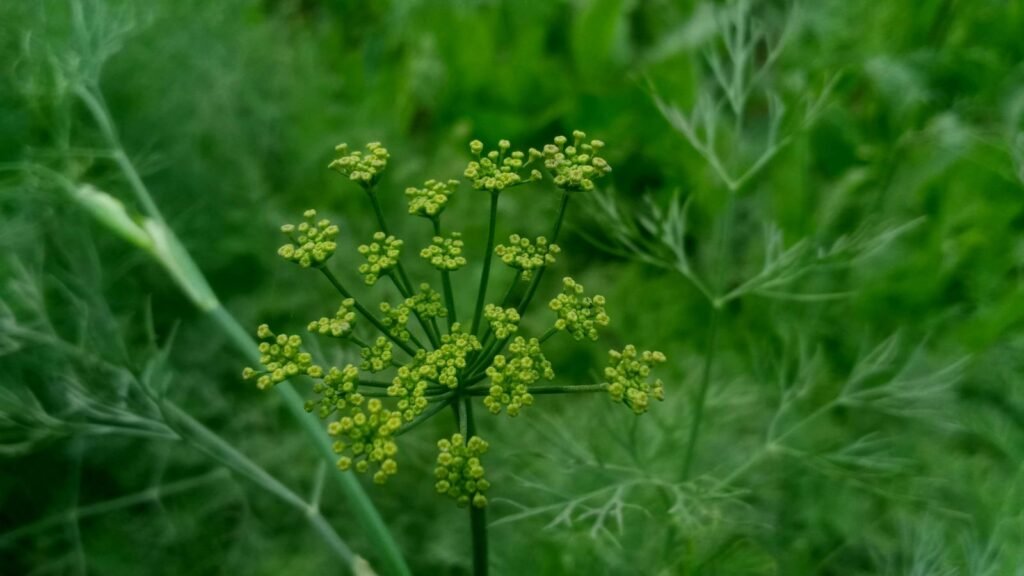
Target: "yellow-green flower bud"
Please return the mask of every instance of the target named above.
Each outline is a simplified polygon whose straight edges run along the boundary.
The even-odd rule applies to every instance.
[[[461,508],[470,504],[479,508],[484,508],[488,502],[484,493],[489,487],[489,483],[483,479],[485,472],[479,458],[488,450],[488,444],[477,436],[472,436],[467,443],[463,435],[456,433],[449,440],[443,439],[438,442],[439,452],[434,476],[439,479],[434,486],[439,494],[445,494],[454,499]]]
[[[553,144],[546,145],[543,152],[545,166],[551,174],[555,186],[566,191],[588,191],[594,188],[594,181],[603,177],[612,170],[610,166],[604,158],[597,156],[598,152],[605,144],[597,139],[585,143],[586,133],[577,130],[573,132],[574,144],[566,147],[567,138],[563,136],[556,137]]]
[[[379,336],[371,346],[360,350],[362,361],[359,369],[374,373],[383,371],[390,367],[393,357],[393,346],[390,340],[384,336]]]
[[[567,277],[563,279],[563,292],[550,301],[549,306],[558,316],[554,325],[557,330],[567,331],[575,340],[582,340],[586,338],[597,341],[598,335],[597,328],[607,326],[609,322],[609,318],[605,311],[605,298],[599,294],[591,298],[584,295],[584,287],[576,282],[571,278]]]
[[[508,152],[512,145],[506,140],[499,141],[498,149],[483,154],[483,145],[479,140],[475,140],[470,143],[470,150],[478,159],[470,162],[464,172],[464,176],[472,181],[472,185],[475,189],[495,192],[541,178],[540,172],[533,170],[525,178],[522,174],[523,170],[535,159],[533,154],[525,161],[526,155],[521,151]]]
[[[347,144],[340,144],[334,148],[339,156],[329,164],[329,168],[335,170],[368,189],[375,184],[386,167],[389,156],[388,151],[378,142],[371,142],[366,145],[366,153],[359,151],[349,151]]]
[[[502,339],[506,338],[517,331],[520,320],[520,316],[516,308],[503,308],[489,303],[484,310],[484,317],[489,323],[497,338]]]
[[[323,317],[316,321],[311,322],[307,327],[310,332],[341,338],[347,338],[352,332],[356,318],[356,314],[354,306],[355,302],[351,297],[343,300],[338,310],[332,318]]]
[[[626,404],[638,415],[647,411],[651,396],[659,401],[664,399],[663,382],[656,378],[653,383],[649,381],[650,372],[655,365],[665,362],[666,358],[660,351],[639,351],[632,345],[628,345],[621,351],[609,350],[609,364],[604,371],[608,392],[614,401]]]
[[[403,242],[391,235],[387,235],[383,232],[376,232],[373,237],[373,242],[358,246],[358,252],[365,257],[366,261],[358,267],[359,273],[363,275],[366,284],[371,285],[375,284],[381,276],[389,272],[397,265]]]
[[[420,255],[436,268],[440,270],[454,271],[464,266],[467,262],[466,258],[462,256],[463,244],[460,233],[454,231],[449,238],[438,236],[433,237],[431,245],[421,250]]]
[[[549,244],[546,238],[542,236],[531,242],[529,238],[523,237],[517,234],[512,234],[507,245],[501,244],[495,247],[495,254],[507,265],[522,272],[521,277],[524,281],[531,281],[534,271],[542,267],[554,264],[556,255],[560,252],[560,248],[554,244]]]
[[[283,245],[278,249],[278,255],[305,268],[312,266],[319,267],[334,254],[337,247],[335,240],[339,233],[339,228],[326,219],[316,220],[317,212],[311,209],[304,212],[304,221],[298,225],[286,224],[281,227],[282,232],[288,236],[291,242]]]
[[[409,214],[433,218],[442,213],[447,204],[450,197],[460,182],[456,180],[450,180],[443,182],[431,179],[425,182],[423,188],[408,187],[405,192],[409,200]]]
[[[300,336],[283,334],[275,335],[265,323],[257,329],[257,334],[261,341],[258,346],[262,370],[255,369],[250,367],[244,370],[242,375],[245,380],[256,380],[257,386],[261,389],[266,389],[296,375],[306,375],[311,369],[315,374],[319,367],[313,366],[312,357],[309,353],[301,351],[302,340]]]
[[[510,416],[517,416],[523,407],[532,405],[533,397],[527,388],[541,378],[549,380],[554,379],[554,372],[550,363],[542,353],[539,341],[535,338],[527,340],[517,336],[509,345],[509,358],[498,354],[485,372],[492,383],[483,404],[494,414],[499,414],[504,407]]]

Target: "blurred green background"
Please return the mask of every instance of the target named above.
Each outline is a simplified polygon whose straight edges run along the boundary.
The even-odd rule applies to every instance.
[[[136,204],[91,117],[71,92],[69,74],[96,75],[125,148],[169,221],[226,306],[249,329],[264,321],[294,331],[338,306],[334,293],[276,256],[280,225],[312,206],[342,225],[335,271],[354,280],[355,247],[375,231],[363,193],[326,168],[336,143],[382,141],[392,154],[379,194],[394,227],[409,246],[424,246],[431,234],[424,223],[405,216],[404,187],[462,175],[471,138],[535,148],[577,128],[604,141],[612,172],[601,194],[574,197],[560,260],[540,295],[548,299],[568,273],[608,298],[612,325],[602,345],[562,344],[548,351],[563,384],[586,384],[599,377],[606,349],[628,343],[665,352],[666,401],[639,418],[601,397],[543,398],[520,418],[484,418],[480,428],[489,440],[491,567],[495,574],[1021,574],[1024,558],[1024,104],[1024,3],[994,0],[824,0],[812,2],[527,1],[145,0],[38,0],[0,3],[0,566],[2,574],[322,574],[341,569],[300,516],[178,441],[127,436],[95,421],[132,422],[136,416],[115,365],[140,374],[156,364],[170,396],[300,494],[313,489],[318,460],[276,398],[240,381],[243,360],[156,263],[100,225],[27,166],[42,166]],[[432,490],[433,442],[452,425],[441,417],[428,429],[402,438],[402,471],[387,487],[366,486],[416,574],[469,574],[466,514]],[[735,124],[727,104],[712,110],[722,163],[734,175],[764,158],[765,163],[734,191],[669,118],[729,97],[716,68],[731,52],[722,31],[739,20],[766,39],[747,50],[749,99]],[[695,272],[725,294],[766,273],[777,282],[726,301],[717,314],[656,238],[672,202],[687,202],[684,247]],[[462,185],[446,220],[463,234],[472,264],[457,278],[459,299],[469,312],[486,233],[487,195]],[[559,194],[544,182],[504,194],[497,236],[547,232]],[[679,475],[705,363],[714,349],[707,405],[691,476]],[[374,554],[330,483],[323,494],[323,513],[358,553]],[[538,306],[529,328],[539,334],[549,320]],[[166,342],[172,342],[167,363],[152,363]],[[428,269],[408,259],[415,277]]]

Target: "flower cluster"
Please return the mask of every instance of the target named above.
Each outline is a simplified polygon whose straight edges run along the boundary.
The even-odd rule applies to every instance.
[[[363,244],[358,247],[358,252],[366,258],[366,262],[360,265],[358,269],[360,274],[364,275],[364,281],[369,285],[375,284],[380,277],[388,272],[398,264],[403,242],[392,235],[387,235],[383,232],[376,232],[373,237],[373,241],[369,244]]]
[[[371,346],[360,348],[360,355],[362,359],[359,369],[374,373],[383,371],[390,367],[393,359],[393,345],[385,336],[379,336]]]
[[[576,282],[572,278],[566,277],[563,281],[563,292],[550,302],[549,307],[557,313],[558,317],[554,325],[555,329],[568,331],[573,338],[578,341],[587,338],[597,341],[598,337],[597,326],[608,326],[609,318],[605,311],[605,298],[599,294],[591,298],[584,295],[584,289],[582,285]]]
[[[378,467],[373,477],[374,483],[384,484],[389,476],[396,474],[398,467],[394,457],[397,453],[397,445],[394,440],[394,435],[401,426],[401,417],[396,413],[384,408],[379,399],[371,398],[366,403],[365,409],[359,404],[351,402],[350,414],[328,424],[328,434],[345,438],[334,442],[333,447],[334,453],[341,455],[336,465],[343,470],[353,468],[359,472],[367,472],[372,465]]]
[[[609,323],[603,296],[588,296],[572,278],[564,278],[560,293],[549,303],[556,316],[554,326],[539,339],[527,337],[523,314],[540,286],[540,272],[554,264],[561,249],[543,236],[534,239],[514,234],[487,254],[469,332],[456,321],[455,296],[464,292],[453,288],[451,272],[468,265],[460,232],[442,235],[442,217],[460,183],[456,180],[432,180],[405,190],[409,214],[426,218],[435,235],[419,253],[439,274],[445,297],[426,283],[412,283],[400,261],[404,242],[384,231],[389,230],[373,188],[388,165],[389,152],[378,143],[371,143],[363,150],[351,151],[343,143],[330,167],[366,189],[379,224],[371,242],[359,246],[358,272],[369,286],[388,275],[404,297],[396,304],[359,301],[325,265],[337,249],[338,228],[309,209],[300,224],[282,226],[290,241],[279,249],[279,255],[305,268],[319,268],[343,298],[335,314],[307,323],[311,333],[343,339],[343,344],[359,348],[360,361],[340,367],[316,365],[297,335],[275,334],[264,324],[258,330],[261,369],[245,368],[242,376],[265,389],[299,374],[312,378],[312,394],[305,408],[326,421],[339,469],[371,473],[375,482],[383,483],[398,470],[396,435],[412,429],[449,406],[457,408],[459,430],[474,430],[472,403],[482,400],[489,413],[516,416],[545,394],[599,392],[639,414],[647,410],[651,397],[663,399],[663,383],[651,376],[654,366],[666,360],[660,352],[639,352],[631,344],[619,352],[613,350],[601,384],[586,386],[544,386],[537,383],[555,377],[541,344],[561,330],[578,340],[597,339],[599,329]],[[513,151],[507,139],[488,152],[478,139],[468,145],[474,157],[463,173],[474,189],[491,192],[491,206],[496,210],[500,191],[543,178],[539,169],[547,169],[564,200],[554,230],[560,229],[568,194],[590,189],[612,169],[599,154],[604,144],[577,131],[572,144],[561,135],[541,150]],[[436,488],[463,506],[486,507],[488,485],[480,459],[489,445],[476,435],[456,434],[438,443]],[[522,300],[507,309],[505,301],[488,302],[487,294],[495,294],[490,266],[495,257],[517,272],[517,278],[532,283]],[[375,330],[364,342],[354,329],[358,315],[361,330]],[[494,241],[495,223],[491,218],[487,243]],[[509,299],[518,287],[514,282],[504,298]]]
[[[367,188],[372,187],[386,167],[389,156],[388,151],[377,141],[366,144],[367,153],[365,154],[358,150],[349,152],[347,144],[339,144],[334,150],[340,155],[330,163],[329,167],[348,177],[352,180]]]
[[[472,185],[475,189],[495,192],[527,182],[541,179],[543,175],[537,170],[532,170],[528,176],[524,179],[520,172],[524,169],[536,158],[540,157],[541,153],[531,148],[529,160],[525,160],[526,156],[522,151],[516,151],[508,152],[511,146],[508,140],[501,140],[498,145],[499,149],[483,154],[483,144],[479,140],[475,140],[470,143],[470,150],[477,157],[477,161],[471,161],[464,172],[464,176],[472,181]]]
[[[426,409],[428,403],[426,393],[431,383],[430,378],[435,372],[427,362],[427,353],[421,349],[411,364],[399,367],[391,385],[387,389],[388,396],[397,399],[397,410],[406,421],[411,421]]]
[[[633,345],[627,345],[621,352],[614,350],[609,351],[609,363],[604,372],[607,382],[607,390],[614,401],[626,403],[637,415],[647,411],[650,396],[660,400],[664,399],[663,381],[656,379],[652,384],[648,381],[651,369],[654,365],[665,362],[666,358],[660,351],[644,351],[640,354]]]
[[[539,342],[536,338],[526,339],[517,336],[509,346],[509,359],[502,355],[497,355],[486,373],[491,382],[484,404],[493,414],[499,414],[504,406],[510,416],[518,415],[522,407],[532,405],[533,397],[527,388],[541,378],[549,380],[554,379],[554,372],[550,363],[542,353]]]
[[[509,245],[497,245],[494,252],[505,264],[520,271],[523,280],[528,282],[532,279],[534,270],[542,267],[551,265],[555,263],[555,256],[560,252],[560,248],[555,244],[549,244],[548,240],[542,236],[531,242],[529,238],[515,234],[509,236]]]
[[[551,172],[555,186],[566,191],[591,191],[594,187],[594,180],[602,177],[613,170],[603,157],[596,156],[605,143],[599,140],[593,140],[588,143],[584,142],[586,134],[578,130],[573,132],[574,144],[566,147],[567,139],[564,135],[554,138],[554,144],[545,145],[543,152],[545,167]]]
[[[516,308],[505,308],[492,304],[487,304],[484,310],[484,317],[489,323],[497,338],[504,339],[508,337],[517,331],[520,320],[520,315]]]
[[[481,344],[474,335],[462,332],[460,324],[453,324],[450,333],[442,336],[440,346],[436,349],[426,354],[426,362],[430,369],[431,379],[441,385],[453,389],[459,387],[459,379],[461,371],[467,366],[466,357],[472,352],[481,350]]]
[[[453,271],[465,266],[467,262],[466,258],[462,256],[463,244],[460,233],[454,231],[449,238],[434,235],[431,245],[421,250],[420,255],[434,267],[440,270]]]
[[[339,235],[339,228],[326,219],[315,220],[317,214],[316,210],[311,209],[304,212],[305,221],[297,225],[287,224],[281,226],[281,231],[287,235],[291,241],[281,246],[277,251],[280,256],[305,268],[312,266],[320,266],[333,255],[337,247],[334,239]]]
[[[409,214],[431,218],[440,215],[446,206],[450,197],[454,192],[460,181],[454,180],[448,180],[443,182],[431,179],[425,182],[422,188],[408,187],[405,192],[409,200]]]
[[[362,395],[358,393],[358,377],[359,371],[355,366],[347,365],[343,370],[332,366],[326,374],[318,370],[322,378],[314,383],[313,390],[320,397],[316,400],[307,402],[305,407],[308,412],[315,412],[321,419],[325,419],[335,412],[345,409],[351,404],[358,405],[362,403],[363,399]]]
[[[428,283],[420,284],[419,292],[407,298],[397,306],[393,306],[386,302],[380,303],[380,309],[384,314],[382,324],[388,328],[390,334],[404,342],[411,340],[411,334],[407,327],[411,314],[415,313],[424,319],[446,317],[448,313],[442,302],[442,296],[430,287]]]
[[[258,329],[257,334],[261,341],[259,344],[260,360],[263,370],[259,370],[249,367],[245,368],[242,373],[243,379],[248,380],[256,379],[257,386],[261,389],[266,389],[296,375],[308,373],[319,368],[313,365],[311,354],[301,351],[302,338],[298,335],[274,334],[267,324],[261,324]]]
[[[484,508],[487,504],[486,492],[491,484],[484,478],[485,472],[479,458],[488,450],[488,444],[478,436],[472,436],[467,443],[463,435],[456,433],[449,440],[443,439],[438,442],[439,451],[435,473],[437,480],[435,486],[438,494],[446,494],[454,499],[461,508],[471,504],[478,508]]]
[[[322,317],[318,320],[309,323],[308,328],[310,332],[341,338],[348,337],[352,332],[356,317],[354,306],[356,301],[351,298],[346,298],[342,302],[338,310],[332,318]]]

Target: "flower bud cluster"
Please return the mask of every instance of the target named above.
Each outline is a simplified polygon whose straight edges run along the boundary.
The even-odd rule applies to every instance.
[[[509,346],[509,359],[502,355],[495,356],[492,365],[485,371],[491,382],[488,395],[484,400],[484,405],[494,414],[499,414],[504,406],[510,416],[518,415],[522,407],[532,405],[533,397],[527,388],[541,378],[550,380],[554,378],[554,372],[551,364],[542,353],[539,341],[534,338],[528,340],[517,336]]]
[[[379,336],[370,347],[365,347],[360,349],[360,355],[362,359],[359,369],[374,373],[380,372],[390,367],[393,357],[393,346],[390,340],[384,336]]]
[[[609,363],[604,372],[609,393],[613,400],[627,404],[637,415],[647,411],[650,397],[660,400],[664,399],[663,382],[658,378],[652,383],[648,381],[651,369],[654,365],[665,362],[666,358],[660,351],[639,351],[632,345],[628,345],[621,351],[609,350]]]
[[[450,237],[446,238],[439,236],[434,236],[431,245],[421,250],[420,256],[425,259],[434,267],[440,270],[454,271],[466,265],[467,261],[462,254],[464,244],[461,238],[461,233],[453,232]]]
[[[509,238],[509,245],[500,244],[495,249],[495,254],[507,265],[522,272],[521,277],[525,282],[532,279],[534,270],[542,267],[551,265],[555,263],[555,255],[560,252],[560,248],[555,244],[549,244],[546,238],[542,236],[531,242],[529,238],[523,237],[517,234],[512,234]]]
[[[540,157],[540,153],[532,148],[529,154],[530,158],[526,161],[526,154],[521,151],[515,151],[509,152],[510,144],[508,140],[499,140],[498,149],[483,154],[483,145],[479,140],[475,140],[470,143],[470,150],[477,157],[477,161],[471,161],[464,172],[464,176],[472,181],[472,185],[475,189],[495,192],[524,183],[541,179],[543,175],[537,170],[532,170],[525,179],[521,173],[534,159]]]
[[[348,177],[352,180],[367,188],[371,187],[378,180],[381,173],[385,170],[389,156],[388,151],[378,142],[371,142],[366,145],[367,152],[365,154],[358,150],[349,152],[347,144],[339,144],[334,150],[340,155],[330,163],[329,167]]]
[[[405,192],[409,200],[409,214],[432,218],[441,214],[446,206],[450,197],[455,191],[460,181],[454,180],[448,180],[444,182],[431,179],[425,182],[422,188],[408,187]]]
[[[299,335],[274,334],[266,323],[258,326],[257,335],[261,341],[259,344],[260,360],[263,370],[259,370],[248,367],[243,370],[243,379],[248,380],[255,379],[257,386],[261,389],[266,389],[296,375],[307,374],[313,369],[314,375],[319,368],[312,364],[312,357],[309,353],[301,351],[302,339]]]
[[[315,220],[317,214],[316,210],[311,209],[304,212],[305,221],[297,225],[287,224],[281,226],[281,231],[287,235],[291,241],[281,246],[277,251],[280,256],[305,268],[312,266],[320,266],[333,255],[337,247],[335,240],[339,233],[338,226],[331,224],[328,219]]]
[[[319,394],[319,398],[307,402],[305,407],[308,412],[315,412],[321,419],[325,419],[334,413],[342,410],[351,405],[358,405],[362,403],[363,397],[358,391],[358,380],[359,370],[351,364],[342,369],[332,366],[326,374],[322,374],[322,370],[317,370],[323,377],[314,383],[312,392]]]
[[[323,317],[316,321],[310,322],[307,329],[311,332],[341,338],[345,338],[352,334],[356,317],[355,307],[354,309],[355,301],[351,297],[343,300],[338,310],[332,318]]]
[[[549,307],[559,315],[554,326],[557,330],[567,331],[577,341],[587,338],[597,341],[598,337],[598,332],[597,328],[607,326],[609,322],[609,318],[605,311],[605,300],[603,296],[597,295],[590,297],[584,296],[584,287],[567,276],[563,281],[563,292],[550,301]]]
[[[516,308],[505,308],[492,304],[487,304],[483,313],[485,319],[489,322],[492,329],[498,339],[504,339],[512,335],[517,331],[520,320],[520,315]]]
[[[358,272],[363,275],[365,283],[369,285],[375,284],[381,276],[387,273],[398,264],[403,242],[392,235],[387,235],[383,232],[376,232],[373,237],[373,243],[358,246],[358,252],[366,258],[366,263],[359,265]]]
[[[431,383],[429,379],[433,373],[432,368],[426,364],[427,351],[419,350],[409,365],[399,367],[390,387],[386,388],[388,396],[398,399],[397,410],[405,421],[411,421],[426,409],[428,403],[425,392]]]
[[[430,375],[432,380],[443,386],[454,389],[459,386],[458,374],[467,366],[466,357],[472,352],[478,351],[482,348],[479,341],[474,335],[461,332],[459,323],[451,326],[451,333],[441,337],[440,347],[426,354],[426,363],[430,368]]]
[[[439,451],[435,476],[437,480],[435,486],[438,494],[446,494],[455,500],[460,507],[465,507],[471,504],[477,508],[483,508],[488,504],[485,494],[491,484],[484,478],[485,472],[479,458],[488,450],[488,444],[478,436],[472,436],[467,443],[463,435],[456,433],[449,439],[443,439],[438,442]]]
[[[394,458],[398,450],[393,436],[401,426],[401,417],[395,412],[385,409],[378,398],[370,398],[365,406],[352,404],[350,414],[328,424],[328,433],[332,436],[342,438],[334,442],[333,447],[334,453],[341,455],[336,465],[342,470],[354,469],[361,473],[367,472],[371,467],[377,467],[372,479],[375,483],[382,484],[391,476],[397,473],[398,466]]]
[[[574,144],[567,146],[567,139],[564,135],[556,137],[553,144],[544,145],[543,153],[545,166],[552,175],[555,186],[566,191],[588,191],[594,189],[594,181],[610,173],[612,169],[604,158],[596,156],[605,143],[599,140],[593,140],[588,143],[584,142],[586,136],[584,132],[577,130],[573,132]]]
[[[415,312],[424,319],[446,317],[448,312],[443,304],[441,295],[424,282],[419,287],[419,292],[407,298],[397,306],[393,306],[385,302],[380,304],[380,308],[384,315],[381,322],[389,329],[389,333],[403,342],[407,341],[412,337],[407,327],[411,313]]]

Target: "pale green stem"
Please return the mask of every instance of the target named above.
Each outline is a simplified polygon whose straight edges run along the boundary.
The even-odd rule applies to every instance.
[[[390,574],[405,576],[411,574],[396,544],[376,509],[352,474],[339,471],[331,475],[340,486],[369,540],[375,544],[382,563]],[[165,222],[156,204],[134,166],[122,148],[108,110],[102,100],[85,87],[79,87],[76,92],[103,133],[113,151],[115,160],[138,198],[148,217],[159,223]],[[296,419],[315,445],[322,458],[333,465],[337,457],[325,432],[317,421],[305,411],[303,400],[288,383],[284,382],[274,387],[284,400],[290,414]],[[256,344],[235,318],[222,307],[214,296],[205,311],[215,320],[221,329],[250,362],[258,363],[259,355]],[[170,228],[165,225],[165,234],[176,248],[174,257],[190,272],[178,280],[200,285],[182,289],[191,294],[213,293],[205,277]],[[323,534],[324,527],[329,528],[321,516],[314,523]]]
[[[544,273],[547,267],[542,265],[536,272],[533,280],[517,309],[520,315],[523,316],[530,302],[534,296],[539,286]],[[570,198],[570,192],[563,192],[558,214],[556,218],[551,237],[550,244],[556,244],[567,210],[567,208]]]
[[[694,458],[708,392],[710,385],[715,352],[719,318],[720,312],[718,308],[712,308],[708,337],[708,345],[701,380],[694,403],[694,412],[691,420],[685,455],[683,459],[682,478],[685,481],[689,479]]]

